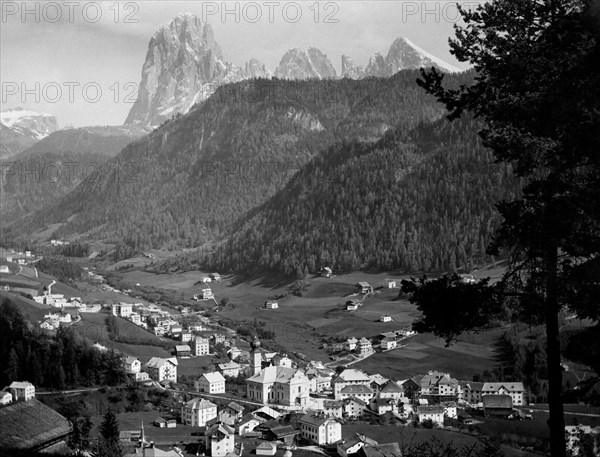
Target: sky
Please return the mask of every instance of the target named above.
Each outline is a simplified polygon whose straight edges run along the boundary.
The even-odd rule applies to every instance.
[[[342,54],[349,55],[358,65],[366,65],[370,56],[377,51],[386,54],[392,42],[401,36],[458,68],[467,68],[449,53],[448,38],[454,35],[453,26],[459,19],[455,1],[406,1],[402,0],[380,1],[241,1],[67,1],[27,2],[1,0],[0,51],[1,110],[18,107],[56,115],[59,126],[118,125],[123,123],[134,100],[149,42],[154,33],[179,13],[192,13],[211,25],[226,60],[240,66],[253,57],[263,62],[273,71],[286,51],[293,48],[317,47],[327,55],[339,74]],[[461,2],[463,7],[474,8],[478,2]]]

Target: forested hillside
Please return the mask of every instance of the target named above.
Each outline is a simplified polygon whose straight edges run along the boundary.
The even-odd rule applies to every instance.
[[[144,130],[138,127],[85,127],[57,131],[32,146],[26,150],[3,163],[0,202],[2,209],[2,225],[6,225],[18,218],[49,205],[55,204],[61,197],[65,195],[112,157],[119,153],[128,143],[144,135]]]
[[[90,176],[57,204],[39,211],[19,224],[19,231],[25,225],[29,230],[42,229],[49,223],[70,221],[56,233],[57,237],[88,232],[92,237],[114,242],[123,256],[151,247],[181,248],[194,247],[223,236],[248,211],[262,204],[280,190],[299,168],[330,146],[345,140],[375,141],[392,128],[406,133],[422,121],[431,121],[444,115],[441,107],[415,84],[419,72],[406,70],[389,79],[310,81],[254,80],[221,87],[211,98],[188,113],[169,122],[146,137],[128,146],[116,157]],[[452,84],[463,84],[472,80],[472,73],[449,76]]]
[[[114,385],[123,382],[125,378],[121,356],[113,351],[101,352],[90,343],[79,336],[70,328],[60,328],[55,336],[49,336],[38,328],[30,325],[13,303],[6,299],[0,305],[0,385],[6,385],[15,380],[28,380],[38,387],[62,389],[69,387],[100,385]]]
[[[476,264],[488,261],[485,251],[497,222],[494,206],[499,199],[511,198],[519,190],[519,184],[507,168],[492,164],[492,153],[481,146],[477,131],[478,125],[470,119],[451,123],[443,119],[433,123],[423,123],[407,135],[400,130],[388,134],[378,143],[367,145],[354,142],[337,145],[312,160],[270,201],[241,223],[232,237],[209,257],[206,266],[216,270],[243,273],[277,270],[288,274],[316,272],[323,266],[331,266],[336,271],[403,269],[408,272],[471,268]]]

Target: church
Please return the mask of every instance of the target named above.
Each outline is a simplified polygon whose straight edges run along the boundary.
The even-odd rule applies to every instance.
[[[282,366],[269,366],[262,369],[262,354],[260,348],[260,342],[256,339],[251,343],[252,349],[250,355],[250,359],[252,372],[252,376],[246,380],[248,399],[266,404],[277,404],[291,406],[306,406],[308,401],[310,388],[310,379],[300,370]]]

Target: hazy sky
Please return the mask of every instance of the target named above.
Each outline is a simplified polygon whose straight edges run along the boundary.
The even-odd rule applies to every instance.
[[[19,106],[56,115],[60,126],[109,125],[123,124],[134,98],[130,97],[140,80],[149,40],[155,32],[179,13],[190,12],[206,20],[213,28],[226,60],[241,65],[254,56],[273,71],[287,49],[315,46],[327,54],[339,74],[342,54],[350,55],[357,64],[366,64],[373,53],[378,51],[385,55],[394,39],[403,36],[435,55],[460,68],[466,68],[450,55],[447,43],[457,19],[456,1],[296,1],[217,2],[187,1],[90,2],[86,1],[14,2],[2,0],[2,15],[0,27],[0,78],[2,82],[2,109]],[[478,2],[461,2],[463,6],[474,7]]]

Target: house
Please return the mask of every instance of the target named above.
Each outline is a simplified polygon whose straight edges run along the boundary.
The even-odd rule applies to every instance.
[[[358,309],[359,305],[360,304],[354,303],[347,303],[345,306],[346,311],[355,311]]]
[[[266,421],[263,419],[258,417],[252,413],[248,413],[242,417],[237,427],[237,433],[242,437],[246,436],[249,433],[253,432],[256,427]]]
[[[175,419],[171,419],[167,420],[161,417],[155,419],[153,423],[156,426],[160,428],[176,428],[176,423],[177,423]]]
[[[218,421],[232,426],[236,424],[242,417],[244,409],[242,406],[237,403],[232,401],[222,409],[218,411],[217,418]]]
[[[291,359],[286,355],[288,354],[277,354],[271,359],[271,363],[276,366],[291,368],[293,367],[293,363]]]
[[[356,349],[358,342],[357,338],[351,337],[353,338],[348,338],[345,344],[346,349],[350,351],[354,351]]]
[[[204,287],[201,292],[202,292],[202,299],[205,300],[214,299],[214,295],[212,291],[209,287]]]
[[[166,381],[177,382],[177,370],[178,362],[176,358],[163,358],[153,357],[146,365],[146,369],[151,379],[159,382]]]
[[[368,403],[355,397],[350,397],[343,401],[344,407],[344,416],[350,418],[360,418],[364,417],[365,413],[368,409]]]
[[[139,373],[141,370],[141,363],[137,358],[133,357],[125,357],[124,362],[124,369],[126,372],[133,373]]]
[[[13,397],[11,393],[9,392],[0,392],[0,405],[4,405],[12,403],[13,399]]]
[[[367,385],[358,384],[356,385],[348,385],[341,389],[339,393],[339,398],[343,400],[352,397],[357,398],[367,403],[370,401],[374,394],[371,388]]]
[[[225,335],[216,333],[212,335],[214,342],[214,344],[222,344],[224,343],[226,339]]]
[[[210,283],[212,280],[213,279],[208,276],[206,276],[201,279],[201,281],[204,283]]]
[[[348,457],[357,453],[363,446],[368,445],[373,446],[378,444],[378,442],[369,438],[365,435],[356,432],[355,436],[347,440],[343,440],[337,444],[337,452],[340,457]]]
[[[212,273],[209,275],[212,280],[217,281],[221,281],[222,279],[221,275],[218,273]]]
[[[300,433],[302,437],[320,446],[329,445],[339,442],[342,438],[342,428],[341,423],[335,418],[328,417],[324,412],[318,412],[314,413],[305,414],[298,422],[300,426]]]
[[[0,447],[5,455],[27,455],[39,452],[52,447],[56,448],[66,446],[66,442],[72,430],[69,421],[53,409],[33,398],[28,401],[16,402],[3,406],[0,410]]]
[[[483,402],[484,417],[508,418],[513,412],[513,408],[512,397],[508,394],[490,394],[482,396]]]
[[[383,282],[383,287],[388,289],[392,289],[397,287],[397,283],[396,280],[392,279],[385,279]]]
[[[485,383],[481,382],[473,382],[460,382],[461,390],[461,395],[459,396],[459,400],[470,404],[477,404],[482,402],[482,390]]]
[[[188,342],[191,341],[193,336],[191,332],[183,332],[183,330],[179,336],[180,341],[184,342]]]
[[[505,394],[510,396],[512,400],[512,405],[519,406],[525,405],[524,396],[525,389],[522,382],[487,382],[483,384],[482,391],[482,397],[486,395],[501,395]]]
[[[130,304],[124,303],[122,302],[118,304],[112,304],[112,314],[119,317],[126,318],[130,317],[132,313],[132,305]]]
[[[289,425],[285,426],[276,425],[278,426],[273,426],[268,429],[266,435],[271,440],[281,441],[287,445],[291,445],[294,441],[299,432]]]
[[[136,325],[140,326],[142,323],[141,317],[139,313],[132,312],[130,316],[131,321]]]
[[[191,355],[191,351],[192,351],[189,345],[176,345],[175,348],[176,353],[177,357],[190,357]]]
[[[439,405],[426,405],[424,406],[418,406],[417,409],[418,421],[422,423],[423,422],[429,420],[434,424],[439,426],[443,426],[444,422],[444,408]]]
[[[194,346],[194,355],[197,356],[209,355],[209,340],[201,337],[196,337],[194,341],[193,348]]]
[[[273,300],[270,300],[266,301],[264,306],[266,310],[267,309],[278,309],[278,302]]]
[[[435,402],[457,400],[459,395],[460,389],[459,382],[455,379],[451,378],[449,374],[435,371],[429,371],[428,374],[423,376],[419,382],[420,388],[421,396]]]
[[[439,405],[444,408],[444,413],[445,417],[452,419],[457,419],[458,417],[457,405],[455,401],[450,401],[448,402],[443,402]]]
[[[359,355],[368,355],[374,353],[373,346],[372,348],[372,343],[367,339],[363,337],[358,342],[358,351]]]
[[[331,417],[336,417],[341,419],[343,416],[344,408],[344,404],[342,400],[323,400],[322,411],[327,415]]]
[[[219,371],[221,372],[223,376],[232,377],[236,377],[239,375],[241,366],[236,362],[230,361],[230,362],[219,364],[217,366]]]
[[[264,403],[281,404],[291,406],[305,406],[308,400],[310,389],[310,382],[307,376],[300,370],[285,367],[275,366],[270,366],[263,369],[259,372],[246,380],[247,388],[247,395],[250,400],[257,401]]]
[[[383,338],[381,342],[381,346],[382,350],[389,350],[393,349],[397,347],[397,340],[394,338]]]
[[[213,394],[221,393],[225,393],[225,379],[220,372],[209,372],[201,375],[199,379],[195,383],[195,387],[197,391]]]
[[[379,392],[379,397],[383,399],[392,399],[397,401],[404,397],[404,388],[394,381],[390,380],[383,386]]]
[[[357,291],[361,291],[359,292],[363,294],[372,293],[373,291],[373,287],[367,282],[357,282],[356,287]]]
[[[14,380],[5,390],[9,391],[12,395],[15,401],[28,401],[35,398],[35,389],[34,385],[29,382],[25,381],[19,382]]]
[[[277,450],[277,445],[275,442],[263,441],[257,446],[255,451],[256,455],[264,455],[271,456],[275,455],[275,454]]]
[[[225,457],[227,454],[234,453],[235,447],[235,443],[234,438],[235,430],[226,424],[217,422],[208,428],[205,433],[205,441],[207,450],[210,449],[210,455],[214,457]]]
[[[345,387],[351,385],[356,385],[360,384],[365,386],[371,384],[371,379],[363,372],[359,370],[350,368],[344,370],[336,377],[332,381],[332,385],[335,399],[340,399],[340,391]]]
[[[366,445],[360,448],[357,453],[357,457],[402,457],[402,453],[399,444],[396,442],[390,443],[371,445]]]
[[[200,427],[205,426],[208,421],[217,417],[217,405],[207,400],[200,398],[196,398],[184,404],[181,411],[181,419],[183,424],[191,426],[196,426]]]
[[[379,319],[380,322],[392,322],[392,319],[390,315],[381,315]]]
[[[331,268],[329,267],[323,267],[320,271],[319,273],[321,277],[330,278],[333,276],[333,272]]]
[[[9,266],[4,264],[2,265],[0,265],[0,273],[10,273]]]
[[[397,400],[392,399],[388,398],[376,398],[372,399],[370,405],[371,409],[379,415],[382,415],[388,412],[394,413],[398,411],[398,405]]]

